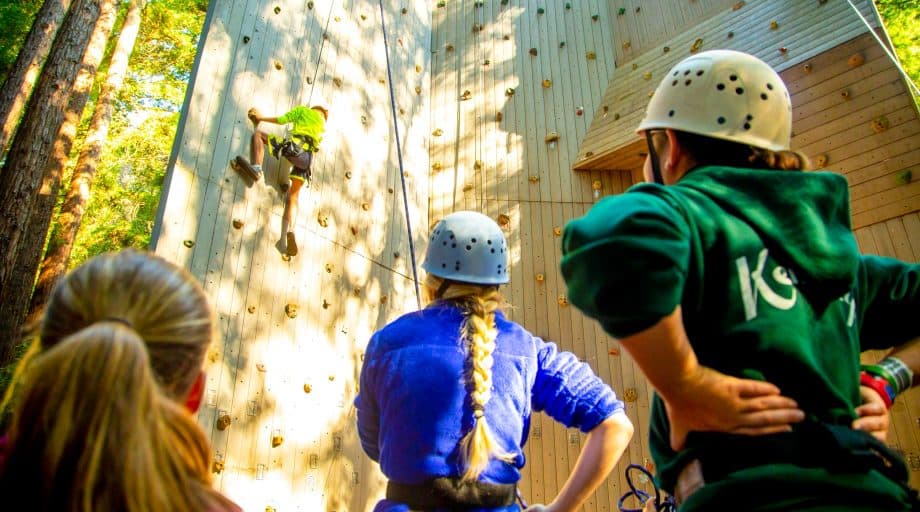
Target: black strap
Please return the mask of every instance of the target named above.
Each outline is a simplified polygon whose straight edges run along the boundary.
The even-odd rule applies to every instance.
[[[441,508],[456,510],[479,508],[491,508],[506,507],[514,504],[516,495],[516,484],[494,484],[483,482],[470,482],[457,478],[441,477],[423,484],[413,485],[387,481],[386,499],[408,505],[413,510],[431,510]]]

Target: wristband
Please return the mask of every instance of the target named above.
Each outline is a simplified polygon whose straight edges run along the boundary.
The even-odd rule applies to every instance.
[[[870,365],[861,365],[860,370],[872,376],[884,379],[893,390],[897,390],[899,388],[897,379],[891,371],[884,367],[877,364]]]
[[[888,356],[878,363],[878,366],[887,370],[892,374],[896,381],[895,386],[895,392],[899,394],[911,387],[913,382],[913,372],[903,361],[895,357]]]
[[[860,373],[860,384],[876,391],[880,396],[885,404],[887,409],[890,409],[893,403],[895,397],[895,393],[884,378],[873,376],[864,371]]]

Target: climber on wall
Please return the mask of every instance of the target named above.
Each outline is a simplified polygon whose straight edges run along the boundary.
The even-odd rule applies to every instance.
[[[657,391],[650,418],[650,447],[662,487],[678,498],[681,510],[909,510],[916,505],[916,493],[908,487],[905,462],[883,442],[888,419],[884,407],[913,384],[920,369],[920,345],[907,342],[920,334],[913,316],[920,306],[920,266],[881,257],[860,255],[851,229],[847,180],[831,172],[803,172],[805,157],[790,151],[792,115],[791,99],[780,76],[760,59],[735,51],[713,51],[692,55],[672,68],[653,95],[638,131],[650,148],[644,170],[647,183],[597,203],[586,215],[566,225],[561,266],[571,301],[622,343]],[[897,348],[878,365],[860,366],[861,350]]]
[[[254,181],[260,181],[262,174],[262,166],[265,144],[269,145],[271,154],[277,159],[283,157],[291,163],[290,184],[286,180],[279,184],[282,191],[286,193],[285,206],[282,218],[282,237],[280,243],[281,253],[294,257],[298,252],[292,219],[296,218],[295,214],[300,188],[311,179],[311,167],[314,153],[318,150],[325,128],[325,122],[328,118],[328,109],[319,105],[308,106],[297,106],[281,116],[276,117],[264,116],[254,107],[248,111],[248,116],[254,128],[250,150],[251,162],[239,154],[235,160],[235,167]],[[289,135],[283,139],[257,129],[260,122],[266,122],[283,125],[292,124]]]
[[[406,512],[413,510],[519,511],[515,498],[532,411],[542,411],[568,427],[576,427],[588,434],[569,478],[551,504],[528,507],[532,511],[576,511],[613,469],[631,438],[633,426],[612,390],[572,353],[559,351],[554,343],[545,342],[503,316],[499,286],[509,281],[507,244],[503,232],[492,219],[476,212],[456,212],[445,217],[434,227],[423,267],[428,272],[424,285],[431,302],[425,309],[404,315],[373,335],[365,354],[356,404],[358,429],[362,447],[389,479],[386,498],[376,505],[375,512]]]

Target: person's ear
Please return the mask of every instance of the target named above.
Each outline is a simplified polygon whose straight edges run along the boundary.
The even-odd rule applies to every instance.
[[[665,129],[668,145],[666,149],[666,158],[664,164],[664,170],[673,173],[681,158],[684,152],[677,137],[676,132],[671,129]]]
[[[201,404],[202,398],[204,394],[204,388],[206,379],[206,375],[204,371],[201,371],[196,378],[185,401],[185,406],[189,411],[193,413],[197,412]]]

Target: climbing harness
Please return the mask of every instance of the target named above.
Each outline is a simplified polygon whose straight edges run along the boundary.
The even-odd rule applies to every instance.
[[[397,154],[399,166],[399,173],[401,181],[405,215],[405,219],[407,228],[411,262],[411,266],[417,303],[417,307],[421,309],[421,299],[419,283],[416,267],[416,262],[414,242],[412,231],[406,182],[402,156],[400,133],[398,123],[398,115],[395,98],[385,20],[385,14],[383,0],[379,0],[379,4],[381,19],[381,23],[387,67],[387,74],[389,89],[391,108],[395,134]]]
[[[644,466],[637,464],[629,464],[625,470],[627,484],[631,490],[620,498],[617,504],[620,512],[643,512],[645,503],[653,496],[642,490],[637,488],[633,482],[631,471],[638,471],[643,475],[649,479],[654,487],[654,495],[655,511],[660,512],[676,512],[677,508],[675,500],[672,496],[663,497],[658,488],[654,484],[654,477]],[[634,496],[639,502],[640,508],[625,508],[625,503],[629,498]]]

